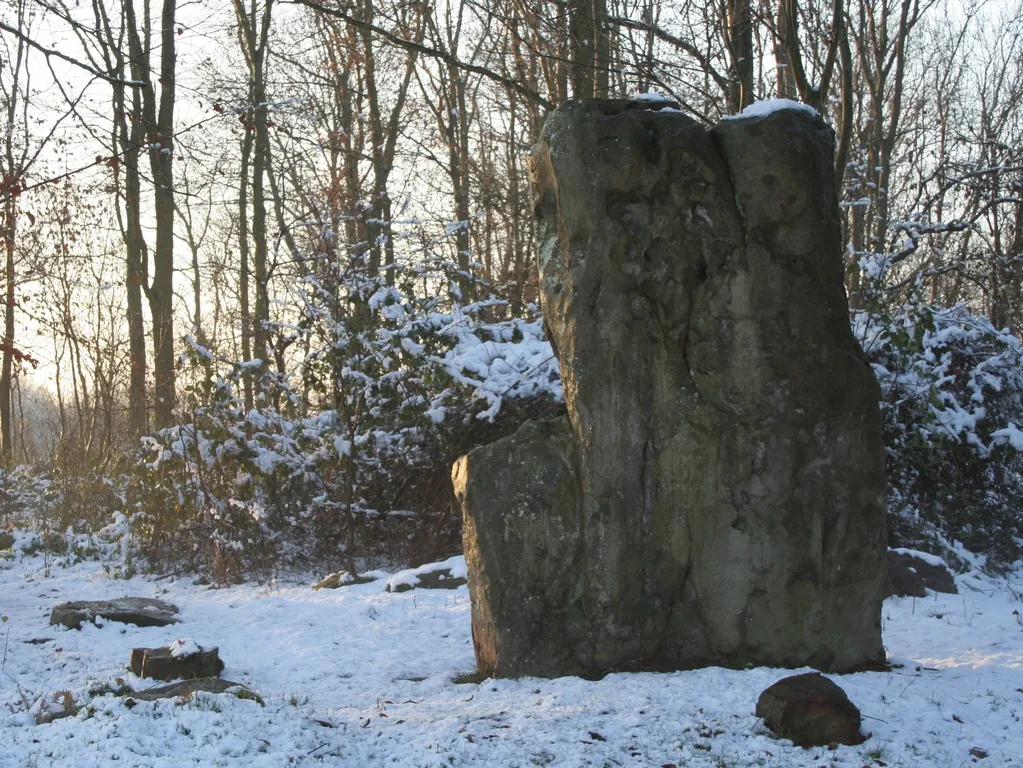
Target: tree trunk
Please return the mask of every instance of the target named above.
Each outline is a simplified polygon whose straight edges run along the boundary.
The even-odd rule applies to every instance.
[[[250,304],[250,252],[248,221],[248,198],[249,170],[253,146],[253,137],[251,132],[246,130],[241,147],[241,172],[239,182],[238,210],[239,220],[238,234],[239,242],[239,305],[242,361],[246,363],[252,360],[252,320]],[[246,375],[243,379],[244,404],[247,412],[252,410],[254,402],[252,379]]]
[[[572,91],[576,99],[608,96],[610,59],[609,54],[609,42],[606,26],[607,13],[606,0],[568,0],[570,14],[569,27]]]
[[[7,65],[11,73],[9,94],[5,92],[7,127],[4,132],[4,164],[0,172],[0,191],[3,201],[3,208],[0,235],[3,244],[4,264],[4,330],[0,368],[0,458],[4,467],[10,465],[13,454],[12,397],[12,380],[15,351],[15,253],[20,194],[23,187],[26,167],[24,152],[16,148],[15,120],[22,111],[19,97],[27,99],[29,94],[21,92],[26,62],[26,45],[20,37]],[[16,7],[18,29],[26,25],[24,4],[20,3]]]
[[[132,89],[130,106],[123,83],[114,83],[112,96],[113,120],[112,148],[119,154],[119,162],[112,165],[118,197],[123,201],[123,209],[118,205],[117,215],[125,250],[125,287],[127,303],[126,314],[129,342],[128,429],[133,436],[140,436],[148,431],[146,384],[147,367],[145,333],[142,299],[144,291],[148,290],[148,252],[141,225],[141,178],[139,170],[139,152],[146,136],[142,96],[138,88]],[[115,36],[106,8],[102,2],[94,2],[93,6],[100,44],[107,68],[120,79],[124,80],[126,67],[119,37]],[[138,80],[149,80],[148,60],[144,61],[133,47],[133,37],[129,35],[129,46],[132,50],[131,63],[131,77]],[[127,28],[135,23],[133,14],[122,4],[121,23]]]
[[[150,159],[150,169],[153,177],[156,230],[152,281],[148,288],[143,284],[152,317],[155,389],[154,424],[158,430],[172,424],[175,393],[173,310],[173,242],[174,223],[173,146],[176,55],[175,0],[163,0],[161,15],[160,71],[159,82],[161,88],[158,112],[154,84],[150,78],[151,68],[152,33],[148,2],[144,2],[141,31],[132,1],[124,0],[122,4],[126,22],[133,79],[148,81],[149,85],[142,90],[141,117],[146,130],[144,139]]]
[[[139,165],[139,147],[145,138],[141,99],[137,90],[132,95],[132,117],[129,130],[126,120],[123,89],[119,99],[115,96],[115,116],[118,122],[124,183],[124,204],[125,216],[122,226],[122,235],[125,243],[127,312],[130,368],[129,377],[129,427],[133,435],[139,436],[148,432],[148,417],[146,387],[147,369],[145,330],[142,299],[144,291],[148,289],[148,253],[141,223],[141,179]]]
[[[265,373],[269,370],[269,336],[268,249],[265,177],[269,155],[268,114],[265,75],[265,62],[272,11],[272,0],[265,0],[257,23],[257,0],[252,0],[247,9],[242,0],[235,0],[234,5],[239,28],[239,36],[249,72],[249,103],[247,112],[246,129],[252,136],[251,196],[252,210],[251,220],[253,249],[252,269],[255,286],[255,313],[251,320],[252,356],[261,361],[260,370]]]
[[[451,66],[448,72],[449,97],[452,113],[448,123],[449,170],[455,201],[455,216],[460,225],[455,235],[459,276],[457,281],[460,293],[460,303],[464,306],[472,301],[473,287],[471,276],[469,175],[467,166],[468,154],[468,138],[465,108],[465,81],[455,67]]]
[[[175,399],[175,372],[173,306],[174,210],[173,145],[176,65],[176,29],[175,24],[176,0],[164,0],[161,15],[161,48],[160,79],[161,89],[154,142],[158,146],[151,149],[151,168],[153,172],[156,231],[153,265],[154,269],[149,303],[153,321],[155,390],[155,425],[158,429],[172,425]]]
[[[727,18],[728,27],[727,32],[728,50],[731,61],[732,75],[728,96],[730,113],[737,113],[753,102],[754,53],[753,48],[753,29],[751,21],[750,0],[726,0]]]
[[[12,399],[12,380],[15,334],[14,312],[15,308],[15,250],[18,204],[18,199],[14,194],[5,196],[3,225],[5,298],[3,351],[0,373],[0,437],[3,466],[10,466],[13,454]],[[13,165],[11,147],[8,143],[7,151],[8,169]]]

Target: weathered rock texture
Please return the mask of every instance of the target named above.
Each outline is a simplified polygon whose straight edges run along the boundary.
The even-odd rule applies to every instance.
[[[51,613],[50,625],[63,625],[71,629],[80,629],[82,622],[95,622],[96,616],[111,621],[134,624],[141,627],[164,626],[178,622],[178,609],[175,605],[156,599],[133,597],[124,597],[113,600],[103,601],[79,601],[63,603],[55,607]]]
[[[800,666],[839,670],[883,660],[879,615],[885,587],[884,481],[878,386],[850,330],[842,276],[837,200],[832,173],[833,133],[820,119],[795,109],[723,122],[709,131],[677,111],[652,111],[640,103],[593,100],[565,105],[550,116],[532,159],[543,307],[561,365],[569,416],[556,421],[526,424],[515,435],[460,458],[453,471],[457,501],[462,508],[477,662],[486,676],[598,674],[620,669],[676,669],[710,664]]]

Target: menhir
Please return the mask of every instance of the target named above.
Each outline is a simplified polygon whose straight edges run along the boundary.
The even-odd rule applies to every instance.
[[[452,473],[463,520],[478,671],[487,676],[599,675],[616,670],[666,670],[708,665],[764,665],[844,670],[884,660],[879,617],[885,584],[884,472],[878,385],[850,329],[840,254],[841,240],[833,166],[833,133],[818,116],[796,108],[723,121],[708,130],[679,112],[637,102],[592,100],[564,105],[550,116],[531,159],[543,309],[561,365],[568,416],[551,421],[526,423],[515,435],[461,457]]]

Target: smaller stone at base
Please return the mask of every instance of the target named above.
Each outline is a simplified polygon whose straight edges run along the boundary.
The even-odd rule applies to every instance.
[[[79,601],[63,603],[54,608],[49,621],[50,625],[63,625],[70,629],[80,629],[83,622],[95,622],[97,616],[109,621],[133,624],[140,627],[161,626],[177,623],[178,608],[174,604],[155,599],[135,597],[125,597],[112,600],[94,601]]]
[[[837,744],[856,745],[865,740],[860,731],[861,716],[859,711],[839,686],[820,674],[809,673],[785,678],[773,684],[762,693],[756,705],[756,715],[762,718],[766,726],[780,737],[790,739],[796,746],[809,747]]]

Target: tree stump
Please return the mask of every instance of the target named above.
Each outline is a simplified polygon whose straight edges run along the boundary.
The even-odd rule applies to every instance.
[[[67,602],[56,606],[53,610],[49,621],[50,625],[62,625],[72,629],[80,629],[83,622],[94,622],[98,616],[110,621],[134,624],[141,627],[170,625],[178,622],[178,607],[162,600],[136,597],[124,597],[107,601],[87,601]]]
[[[161,647],[159,648],[136,648],[131,651],[130,664],[132,672],[140,678],[151,678],[161,680],[191,679],[217,677],[224,670],[224,664],[220,658],[217,646],[207,649],[199,648],[197,652],[175,655],[174,647]]]

